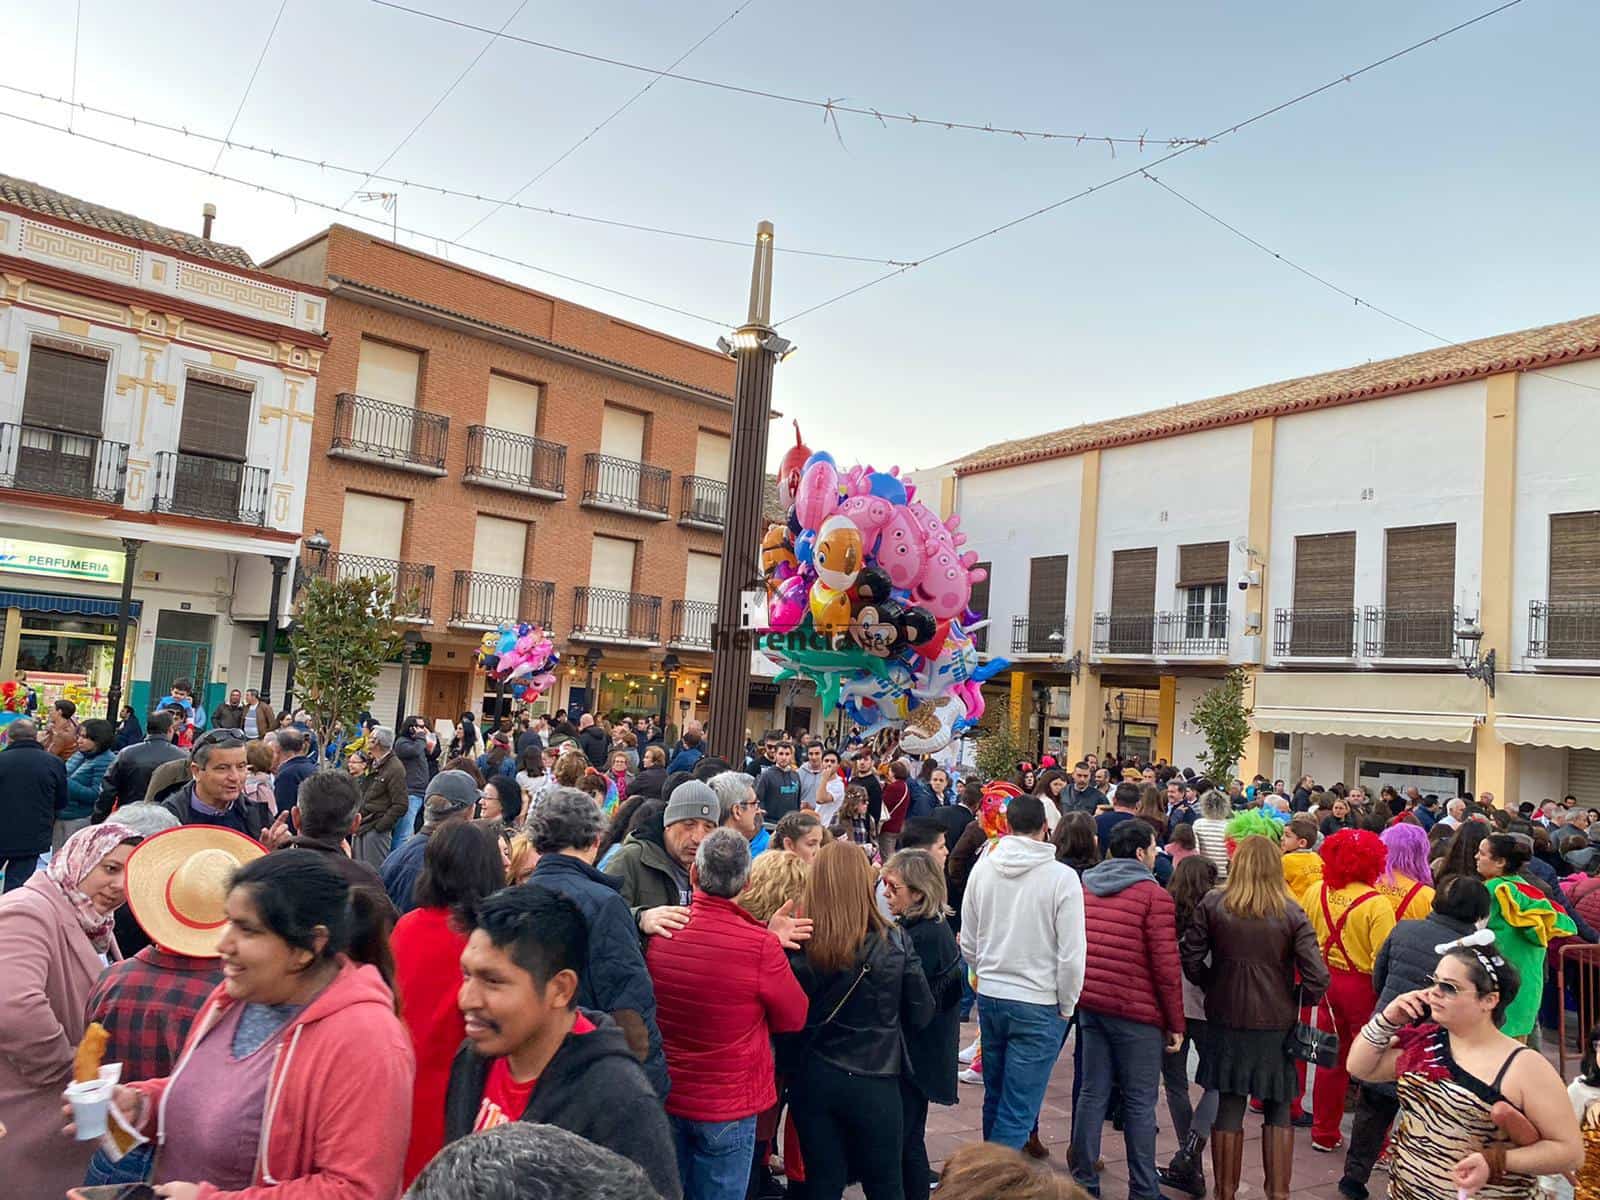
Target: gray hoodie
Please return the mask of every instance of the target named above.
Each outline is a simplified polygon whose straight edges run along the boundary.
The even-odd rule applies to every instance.
[[[818,790],[822,772],[820,768],[816,770],[811,769],[808,764],[803,763],[798,766],[797,771],[799,778],[799,807],[816,807],[818,803]]]
[[[978,995],[1054,1007],[1063,1019],[1071,1018],[1084,980],[1086,949],[1083,892],[1076,872],[1056,860],[1052,844],[1012,834],[1001,839],[981,855],[970,876],[962,904],[961,949],[978,976]]]
[[[1082,879],[1083,886],[1098,897],[1105,897],[1117,894],[1129,887],[1142,882],[1153,882],[1155,878],[1152,872],[1135,859],[1108,859],[1084,872]]]

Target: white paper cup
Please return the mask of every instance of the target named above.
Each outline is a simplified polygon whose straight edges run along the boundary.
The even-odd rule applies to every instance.
[[[91,1141],[100,1139],[106,1134],[108,1109],[115,1084],[105,1079],[94,1081],[76,1082],[68,1086],[64,1093],[73,1110],[77,1141]]]

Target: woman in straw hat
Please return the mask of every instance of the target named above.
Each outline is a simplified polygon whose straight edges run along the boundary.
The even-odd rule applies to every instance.
[[[236,872],[227,895],[218,946],[225,980],[206,1004],[170,1077],[118,1087],[113,1100],[128,1123],[155,1142],[158,1194],[171,1200],[194,1200],[203,1195],[300,1183],[308,1195],[345,1188],[351,1196],[392,1197],[399,1194],[414,1070],[411,1044],[394,1011],[394,995],[376,967],[358,964],[345,953],[354,923],[350,885],[315,850],[287,849],[259,858]]]
[[[72,1081],[75,1050],[86,1029],[86,1001],[107,960],[120,958],[113,934],[113,913],[125,902],[124,867],[140,836],[131,827],[112,821],[82,829],[68,838],[46,869],[0,899],[0,1058],[0,1109],[10,1129],[0,1144],[0,1191],[15,1197],[59,1196],[82,1181],[94,1144],[67,1141],[61,1138],[57,1115],[63,1088]]]

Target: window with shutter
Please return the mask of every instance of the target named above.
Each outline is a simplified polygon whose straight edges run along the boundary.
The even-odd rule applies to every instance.
[[[37,338],[30,347],[23,405],[23,424],[75,433],[97,438],[101,435],[109,354],[87,347],[73,347]]]
[[[1183,545],[1179,547],[1179,561],[1177,587],[1181,589],[1226,582],[1229,557],[1229,547],[1227,542],[1208,543]]]
[[[1390,529],[1386,531],[1385,558],[1385,608],[1383,613],[1381,652],[1386,657],[1447,658],[1451,656],[1457,615],[1455,609],[1455,527],[1454,523]]]
[[[183,453],[243,463],[247,456],[249,419],[252,401],[252,391],[235,386],[229,386],[214,378],[204,378],[191,373],[185,382],[178,449]]]
[[[1068,567],[1068,555],[1034,557],[1030,562],[1028,627],[1025,641],[1026,652],[1034,654],[1063,653],[1065,648],[1066,602]]]
[[[1600,511],[1550,515],[1549,579],[1546,618],[1547,655],[1552,658],[1600,658]]]
[[[1150,654],[1153,648],[1157,549],[1151,547],[1113,551],[1112,560],[1111,611],[1108,615],[1109,628],[1105,630],[1104,645],[1111,654]]]
[[[986,619],[989,615],[991,581],[986,575],[982,581],[972,584],[968,607],[982,619]],[[986,626],[972,634],[975,649],[987,653],[989,628]],[[992,565],[986,561],[975,565],[987,572],[992,571]]]
[[[1356,534],[1345,532],[1296,537],[1292,623],[1289,641],[1291,655],[1307,656],[1350,657],[1354,652],[1354,581]]]

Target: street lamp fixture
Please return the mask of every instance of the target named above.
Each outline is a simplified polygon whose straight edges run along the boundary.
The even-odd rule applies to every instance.
[[[313,534],[305,539],[305,548],[318,555],[319,559],[325,556],[331,550],[331,543],[319,527]]]
[[[1479,654],[1485,632],[1476,619],[1467,622],[1454,633],[1461,648],[1460,655],[1466,677],[1484,682],[1491,698],[1495,696],[1496,651],[1492,649],[1480,659]]]

